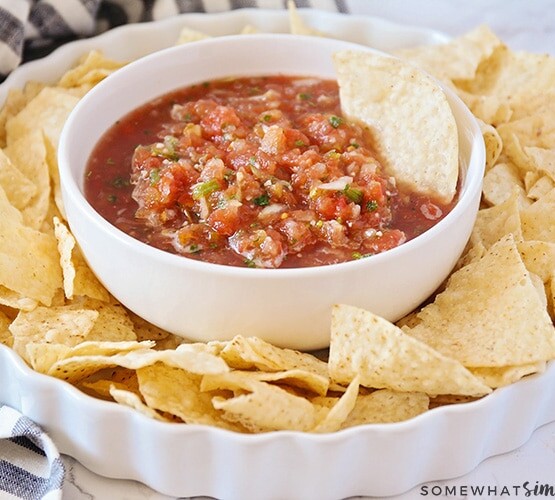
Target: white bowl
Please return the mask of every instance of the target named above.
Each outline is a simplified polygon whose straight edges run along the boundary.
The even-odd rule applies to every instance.
[[[217,265],[188,259],[152,247],[129,236],[107,222],[92,208],[83,195],[84,173],[89,155],[103,133],[118,119],[147,101],[183,86],[229,76],[252,76],[278,74],[335,78],[331,54],[342,49],[372,50],[366,47],[331,39],[272,34],[222,37],[167,49],[138,60],[112,75],[86,95],[71,114],[62,133],[58,154],[63,197],[69,224],[88,262],[107,289],[129,309],[164,329],[193,340],[227,340],[238,334],[260,337],[276,345],[300,349],[318,349],[329,345],[330,310],[333,304],[344,303],[362,307],[393,321],[408,313],[429,296],[446,277],[466,244],[478,209],[484,165],[484,149],[481,132],[474,118],[456,96],[445,89],[458,126],[462,182],[459,200],[453,210],[435,226],[420,236],[392,250],[357,261],[309,268],[266,270]]]

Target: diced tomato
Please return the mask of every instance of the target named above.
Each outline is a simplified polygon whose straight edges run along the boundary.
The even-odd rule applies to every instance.
[[[302,127],[302,131],[311,141],[319,146],[325,152],[329,151],[333,149],[340,151],[344,150],[349,145],[349,136],[344,127],[340,125],[334,126],[334,118],[339,118],[335,115],[326,115],[318,113],[314,113],[306,116],[301,121]]]
[[[235,110],[227,106],[222,106],[218,105],[202,116],[200,124],[204,133],[209,137],[221,136],[227,131],[234,132],[240,127],[242,123]]]
[[[240,226],[240,220],[239,207],[235,206],[229,206],[227,207],[214,210],[209,216],[207,222],[210,227],[219,234],[226,236],[230,236],[238,230]]]

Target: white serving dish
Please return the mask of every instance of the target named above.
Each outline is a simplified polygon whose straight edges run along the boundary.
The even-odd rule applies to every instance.
[[[354,495],[385,496],[400,494],[423,482],[447,479],[466,474],[488,457],[514,449],[525,443],[536,428],[555,419],[555,363],[551,363],[544,374],[530,377],[474,403],[438,408],[404,423],[358,427],[327,435],[311,435],[292,432],[271,433],[262,435],[241,435],[202,426],[169,424],[150,420],[124,407],[90,398],[64,382],[32,372],[12,350],[0,345],[0,401],[17,409],[46,429],[61,452],[75,458],[92,471],[108,477],[137,480],[162,493],[175,497],[207,495],[222,499],[279,499],[336,500]],[[173,43],[181,26],[185,25],[214,34],[237,32],[246,24],[252,24],[266,31],[286,31],[287,15],[283,12],[243,10],[221,15],[187,15],[158,23],[124,27],[97,38],[69,44],[45,59],[24,66],[12,74],[0,88],[0,103],[10,86],[21,86],[29,79],[53,81],[83,52],[92,48],[102,49],[110,56],[132,58]],[[420,43],[435,43],[446,39],[440,34],[395,25],[378,19],[314,12],[310,19],[311,24],[338,37],[372,45],[383,50]]]

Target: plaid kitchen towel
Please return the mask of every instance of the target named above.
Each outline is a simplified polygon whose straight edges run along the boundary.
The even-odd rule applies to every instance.
[[[182,13],[195,12],[215,12],[241,8],[285,8],[288,0],[0,0],[0,81],[23,61],[44,56],[58,46],[76,38],[94,35],[116,26],[129,23],[161,19]],[[345,0],[294,0],[298,8],[310,7],[333,11],[346,12]]]
[[[8,406],[0,406],[0,499],[49,500],[58,500],[62,498],[62,488],[65,470],[58,451],[48,436],[35,424],[28,418]]]

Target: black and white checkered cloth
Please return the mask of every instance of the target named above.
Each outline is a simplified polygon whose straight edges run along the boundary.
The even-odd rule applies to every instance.
[[[32,421],[15,410],[7,406],[0,406],[0,499],[49,500],[58,500],[62,498],[62,487],[64,479],[64,465],[55,446],[48,436],[36,425]]]
[[[215,12],[241,8],[284,8],[288,0],[0,0],[0,80],[24,61],[44,56],[58,46],[78,37],[91,36],[116,26],[128,23],[156,20],[187,12]],[[346,12],[345,0],[294,0],[298,8],[310,7],[326,10]]]

